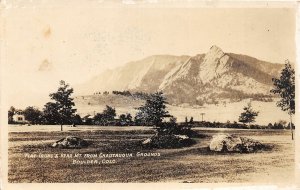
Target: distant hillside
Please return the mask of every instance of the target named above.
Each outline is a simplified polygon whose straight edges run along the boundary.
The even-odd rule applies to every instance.
[[[161,55],[151,56],[141,60],[125,64],[123,67],[105,72],[76,88],[80,94],[92,94],[96,92],[111,91],[115,90],[119,91],[128,90],[132,92],[142,91],[147,92],[163,91],[171,104],[182,104],[186,103],[192,105],[196,104],[201,105],[204,103],[214,103],[228,99],[231,101],[238,101],[248,98],[253,98],[257,100],[270,100],[271,96],[270,91],[272,87],[272,78],[278,76],[284,65],[265,62],[249,56],[230,53],[224,53],[218,46],[212,46],[206,54],[199,54],[195,56],[181,56]]]
[[[190,56],[182,56],[160,55],[154,55],[141,60],[137,61],[130,62],[125,65],[114,70],[109,70],[98,75],[85,83],[81,85],[76,87],[77,94],[88,95],[95,93],[93,92],[102,91],[111,91],[116,90],[120,91],[127,90],[133,90],[151,92],[157,90],[159,86],[163,81],[165,75],[171,70],[175,67],[185,62]]]
[[[79,96],[75,97],[74,100],[78,113],[82,116],[84,116],[88,114],[93,115],[93,114],[102,112],[106,105],[108,105],[117,109],[118,113],[118,114],[125,113],[130,113],[135,116],[136,109],[134,108],[137,108],[144,104],[145,100],[131,96],[127,97],[128,96],[110,94],[106,95],[100,94],[102,95],[97,95]]]
[[[144,104],[145,100],[139,99],[141,98],[136,98],[131,96],[129,97],[121,95],[118,95],[111,94],[107,95],[97,95],[79,96],[75,97],[74,102],[75,100],[76,105],[80,106],[83,105],[90,105],[92,106],[97,105],[101,105],[103,106],[108,105],[114,107],[129,107],[127,106],[135,107],[139,107],[139,106]]]

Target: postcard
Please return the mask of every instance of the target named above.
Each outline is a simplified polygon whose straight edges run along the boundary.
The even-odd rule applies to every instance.
[[[157,188],[190,189],[213,188],[254,188],[290,189],[299,187],[299,163],[297,147],[299,136],[297,129],[297,59],[296,53],[297,27],[297,2],[251,2],[189,1],[136,1],[132,0],[116,1],[21,1],[1,1],[1,162],[1,189],[38,189],[125,188]]]

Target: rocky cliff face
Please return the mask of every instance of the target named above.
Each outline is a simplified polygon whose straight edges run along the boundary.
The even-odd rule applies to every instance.
[[[221,49],[216,46],[212,46],[207,54],[206,54],[202,63],[200,63],[199,78],[203,83],[206,83],[210,81],[215,78],[219,77],[228,71],[232,65],[233,61],[233,59],[224,53]]]
[[[127,90],[141,91],[150,92],[158,90],[159,85],[161,84],[166,74],[175,67],[185,62],[190,56],[182,56],[160,55],[154,55],[138,61],[130,62],[121,67],[114,70],[109,70],[100,74],[83,84],[77,87],[77,94],[83,95],[87,95],[92,94],[95,92],[111,91],[116,90],[120,91]]]
[[[217,99],[241,99],[256,96],[268,96],[272,87],[272,77],[276,77],[284,65],[278,64],[274,64],[258,60],[248,56],[229,53],[224,53],[220,47],[212,46],[206,54],[199,54],[193,57],[187,56],[172,56],[166,55],[152,56],[139,61],[129,63],[118,69],[104,73],[95,78],[83,85],[82,91],[86,93],[92,93],[96,91],[127,90],[133,91],[154,92],[160,90],[166,94],[170,103],[177,104],[185,103],[196,104],[201,104],[201,102],[209,102],[213,103]]]

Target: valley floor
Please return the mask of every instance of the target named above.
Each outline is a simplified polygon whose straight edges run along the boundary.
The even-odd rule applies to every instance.
[[[171,115],[175,116],[178,122],[183,122],[187,116],[189,120],[191,116],[195,121],[201,121],[202,119],[201,113],[205,114],[203,118],[205,121],[216,122],[222,122],[224,123],[228,121],[233,122],[235,121],[238,122],[239,117],[244,107],[248,104],[250,100],[242,100],[244,101],[223,104],[213,105],[215,104],[204,105],[203,107],[189,106],[181,106],[167,105],[167,109]],[[276,106],[276,102],[270,102],[252,101],[253,110],[258,111],[259,113],[255,120],[254,124],[263,125],[273,124],[282,120],[289,122],[289,115]],[[94,115],[94,113],[101,113],[107,104],[116,108],[117,115],[128,113],[135,117],[137,111],[138,110],[134,109],[140,106],[136,105],[133,106],[125,101],[121,104],[116,104],[114,100],[110,102],[100,103],[96,103],[89,105],[81,102],[77,102],[76,105],[78,112],[82,117],[88,114]]]
[[[83,126],[76,128],[65,127],[63,132],[59,132],[60,126],[20,126],[9,126],[9,169],[8,178],[10,183],[39,182],[54,182],[58,183],[81,182],[176,182],[215,183],[278,183],[291,184],[295,182],[294,173],[294,145],[291,139],[289,131],[281,130],[249,130],[227,129],[196,129],[199,133],[207,135],[203,138],[196,138],[197,144],[190,147],[175,149],[154,149],[148,150],[135,146],[137,142],[151,136],[155,133],[153,129],[145,127],[109,127]],[[213,135],[219,133],[225,133],[236,134],[256,139],[262,142],[274,146],[271,150],[263,151],[250,154],[230,153],[211,153],[207,148]],[[56,154],[60,155],[64,154],[73,156],[77,153],[84,154],[98,154],[102,153],[115,154],[132,153],[134,157],[116,158],[105,158],[105,160],[115,160],[116,163],[110,164],[73,164],[73,160],[89,160],[86,158],[63,157],[53,158],[29,158],[24,155],[26,154],[47,155]],[[88,148],[78,149],[58,149],[49,147],[50,144],[60,139],[70,135],[77,136],[92,142]],[[149,153],[155,153],[161,156],[137,156],[138,152]],[[100,163],[104,158],[98,158]]]

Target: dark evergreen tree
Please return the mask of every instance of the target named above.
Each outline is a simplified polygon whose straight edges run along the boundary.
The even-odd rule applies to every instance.
[[[247,103],[249,104],[247,106],[243,108],[244,112],[242,112],[239,118],[239,122],[245,123],[249,123],[247,124],[250,125],[250,123],[255,122],[255,118],[257,117],[259,112],[254,111],[252,108],[251,103]]]
[[[149,98],[146,99],[146,104],[138,108],[138,112],[136,116],[136,120],[146,125],[150,125],[150,126],[154,125],[156,126],[160,126],[164,117],[169,115],[168,111],[166,109],[166,98],[164,97],[162,92],[157,92],[155,93],[150,95]]]
[[[114,120],[116,115],[116,111],[115,108],[111,107],[107,105],[106,106],[106,107],[103,111],[103,115],[106,120],[108,121],[112,121]]]

